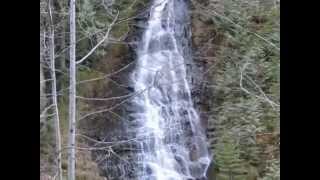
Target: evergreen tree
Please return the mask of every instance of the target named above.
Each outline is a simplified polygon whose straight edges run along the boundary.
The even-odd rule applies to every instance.
[[[215,150],[215,158],[218,169],[220,173],[228,176],[230,180],[233,180],[235,176],[240,175],[244,173],[243,165],[243,160],[240,159],[240,151],[236,142],[232,135],[228,133],[225,133],[220,139],[217,144]]]
[[[265,176],[264,176],[262,180],[280,180],[280,161],[277,159],[273,159],[268,162],[268,164],[269,164],[267,168],[267,172]]]

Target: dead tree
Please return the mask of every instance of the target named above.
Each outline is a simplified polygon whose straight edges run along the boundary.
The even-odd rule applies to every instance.
[[[56,143],[57,165],[57,175],[59,180],[62,180],[62,175],[61,154],[61,143],[60,124],[59,113],[57,95],[57,84],[55,62],[55,43],[54,39],[55,37],[54,30],[55,32],[54,25],[52,11],[52,0],[49,0],[48,5],[49,16],[50,22],[50,39],[49,37],[50,42],[49,46],[50,56],[50,61],[51,69],[50,67],[51,74],[52,84],[51,82],[52,103],[54,107],[54,116],[55,136]]]
[[[70,68],[69,66],[70,72],[70,80],[69,101],[69,133],[68,138],[69,136],[68,147],[68,180],[75,180],[75,146],[76,120],[76,11],[75,7],[76,5],[76,0],[70,0],[70,51]]]

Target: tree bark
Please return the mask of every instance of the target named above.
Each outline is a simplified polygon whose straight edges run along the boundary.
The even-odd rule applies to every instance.
[[[58,108],[57,91],[57,86],[55,62],[55,43],[54,39],[55,37],[54,30],[54,26],[52,14],[52,1],[50,0],[49,1],[48,6],[49,4],[50,25],[50,52],[51,75],[52,79],[52,85],[51,89],[52,93],[52,102],[54,106],[54,111],[55,115],[54,115],[55,135],[56,144],[57,162],[57,170],[58,180],[62,180],[62,174],[61,155],[61,142],[60,125],[59,112]]]
[[[76,0],[70,0],[70,54],[70,81],[69,102],[69,127],[68,158],[68,180],[75,180],[75,141],[76,121],[76,61],[75,57],[76,35],[76,30],[75,21],[76,23],[75,10]]]

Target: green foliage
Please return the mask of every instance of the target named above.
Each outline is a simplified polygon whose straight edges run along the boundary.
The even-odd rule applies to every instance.
[[[112,27],[110,34],[109,39],[123,40],[130,30],[130,22],[132,22],[128,19],[133,17],[137,14],[138,10],[140,10],[146,6],[146,0],[118,0],[108,5],[104,4],[102,1],[90,0],[82,0],[77,3],[78,14],[77,12],[77,36],[79,41],[77,45],[77,57],[80,58],[87,54],[105,35],[109,26],[116,16],[117,12],[119,12],[118,22]],[[102,43],[102,48],[98,48],[89,58],[84,64],[88,65],[92,64],[90,62],[100,59],[107,53],[106,47],[108,43]]]
[[[213,145],[214,149],[214,154],[220,154],[215,157],[216,161],[221,163],[221,152],[230,153],[227,157],[237,159],[242,159],[247,166],[244,168],[248,171],[259,166],[259,175],[263,174],[267,167],[261,167],[267,159],[262,154],[265,150],[266,146],[262,146],[257,143],[256,137],[258,133],[273,133],[279,130],[279,115],[280,87],[280,56],[278,47],[280,46],[280,32],[279,5],[265,7],[260,1],[252,0],[227,0],[218,2],[211,0],[207,10],[212,12],[213,27],[223,36],[223,41],[217,45],[215,61],[210,75],[210,82],[213,88],[213,96],[212,101],[213,111],[211,121],[216,130],[214,138],[218,139],[217,143]],[[227,130],[238,144],[236,145],[221,145],[220,139],[225,139],[225,134]],[[279,166],[273,165],[273,172],[279,170]],[[236,146],[239,150],[234,150]]]
[[[220,138],[216,146],[215,153],[215,157],[216,163],[218,167],[219,173],[225,175],[232,177],[244,174],[243,163],[243,162],[240,158],[240,151],[237,143],[230,133],[224,133]]]
[[[268,162],[267,171],[266,175],[261,179],[263,180],[280,180],[280,161],[277,159],[273,159],[269,161]]]
[[[146,7],[146,6],[149,1],[147,0],[118,0],[116,1],[115,1],[113,6],[112,7],[120,12],[119,15],[119,19],[128,19],[133,17],[137,15],[139,9],[141,11],[142,9]],[[129,21],[126,20],[118,24],[114,27],[113,36],[117,38],[121,38],[122,36],[127,34],[130,31],[132,23]]]

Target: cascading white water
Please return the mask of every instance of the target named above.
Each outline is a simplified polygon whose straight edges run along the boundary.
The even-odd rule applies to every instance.
[[[210,163],[210,157],[208,154],[205,132],[201,126],[199,116],[194,108],[187,78],[185,61],[186,56],[190,56],[190,48],[188,45],[189,37],[187,37],[188,10],[186,2],[182,0],[154,0],[151,9],[147,27],[144,33],[137,52],[138,57],[137,61],[137,65],[132,75],[132,81],[136,92],[141,92],[132,101],[136,110],[130,114],[135,125],[133,128],[136,134],[136,140],[140,143],[142,148],[137,153],[137,162],[141,167],[136,173],[139,180],[186,180],[205,179],[207,169]]]

